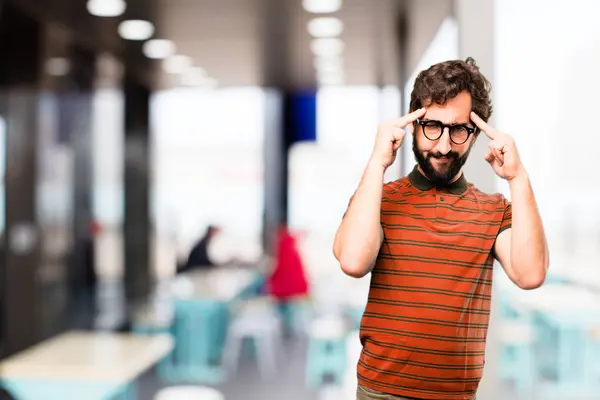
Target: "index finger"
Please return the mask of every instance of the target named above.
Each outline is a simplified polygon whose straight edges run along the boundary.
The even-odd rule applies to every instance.
[[[491,139],[495,139],[496,135],[494,130],[477,114],[475,112],[471,112],[470,116],[472,121],[473,121],[478,128],[482,131]]]
[[[421,108],[416,110],[399,118],[393,122],[394,125],[399,127],[403,129],[404,128],[409,124],[415,121],[426,113],[426,109],[427,108],[423,107]]]

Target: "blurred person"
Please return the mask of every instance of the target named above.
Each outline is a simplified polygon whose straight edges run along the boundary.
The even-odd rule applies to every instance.
[[[178,273],[186,272],[195,269],[206,269],[204,270],[212,269],[218,266],[220,264],[215,260],[214,260],[210,253],[210,247],[213,243],[215,238],[222,230],[218,227],[213,225],[209,225],[204,234],[195,244],[192,248],[185,263],[179,265],[177,269]]]
[[[297,244],[296,238],[287,228],[281,227],[277,235],[276,244],[275,265],[267,281],[267,289],[270,294],[278,299],[283,301],[295,298],[299,296],[306,296],[308,293],[308,284],[305,274],[303,262]]]
[[[95,251],[95,240],[102,232],[102,226],[97,220],[90,220],[89,227],[88,236],[85,237],[83,241],[85,277],[85,282],[87,289],[95,293],[98,278],[95,267],[96,260]]]
[[[71,313],[72,325],[78,329],[93,329],[95,318],[98,311],[97,303],[98,277],[96,269],[96,246],[95,242],[97,237],[102,231],[102,227],[100,223],[94,219],[90,219],[87,224],[87,228],[83,235],[76,239],[76,243],[75,251],[72,255],[77,267],[82,269],[82,274],[73,275],[70,279],[70,283],[73,299],[72,298],[73,309]]]
[[[286,326],[289,329],[293,328],[295,316],[295,306],[301,306],[296,302],[305,300],[309,292],[308,283],[306,276],[303,261],[297,243],[297,239],[285,226],[280,228],[276,236],[274,266],[272,271],[266,281],[266,290],[268,294],[274,298],[277,302]]]
[[[474,399],[482,376],[491,302],[494,257],[499,261],[509,278],[522,289],[535,289],[544,282],[549,261],[546,239],[527,171],[521,161],[513,137],[486,124],[492,114],[491,86],[472,58],[435,64],[417,76],[411,96],[409,114],[380,126],[372,153],[358,187],[351,199],[335,237],[334,253],[345,273],[356,278],[372,273],[369,298],[361,323],[362,352],[358,366],[358,399],[459,399]],[[468,181],[461,171],[472,147],[481,132],[491,139],[485,159],[497,176],[509,182],[512,204],[500,194],[484,194]],[[409,175],[389,183],[383,183],[384,172],[393,163],[406,135],[405,128],[412,124],[412,144],[416,165]]]

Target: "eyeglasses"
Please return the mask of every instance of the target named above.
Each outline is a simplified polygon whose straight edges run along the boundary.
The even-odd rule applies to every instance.
[[[464,124],[447,125],[437,120],[417,120],[416,122],[422,127],[425,137],[432,141],[438,140],[442,135],[445,129],[448,128],[450,139],[453,143],[459,145],[463,144],[468,140],[469,136],[475,132],[477,128],[470,127]]]

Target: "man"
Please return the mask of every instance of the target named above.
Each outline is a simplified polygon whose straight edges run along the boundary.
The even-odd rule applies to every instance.
[[[221,231],[219,227],[211,225],[209,225],[204,235],[194,246],[190,252],[186,263],[178,266],[177,272],[180,273],[187,272],[194,269],[211,269],[217,266],[217,264],[210,255],[210,247],[215,238]]]
[[[358,399],[474,399],[482,374],[491,300],[493,262],[495,257],[513,282],[523,289],[535,289],[543,283],[549,261],[546,239],[527,172],[521,161],[513,138],[489,126],[487,122],[491,114],[490,85],[471,57],[464,61],[449,61],[434,65],[418,75],[411,95],[410,114],[385,124],[379,128],[374,149],[357,190],[353,196],[335,237],[334,252],[345,274],[358,278],[372,272],[369,298],[361,325],[361,340],[363,348],[358,366]],[[466,181],[461,169],[481,131],[492,140],[485,158],[495,173],[509,182],[512,204],[499,194],[485,194]],[[413,128],[412,146],[417,165],[408,176],[383,185],[384,172],[393,162],[406,134],[404,128],[410,124]]]

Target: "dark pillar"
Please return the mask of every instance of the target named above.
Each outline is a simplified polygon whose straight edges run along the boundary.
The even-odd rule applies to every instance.
[[[263,86],[269,89],[267,97],[265,142],[264,147],[264,169],[265,173],[264,184],[265,200],[263,222],[263,245],[265,252],[270,253],[274,235],[278,226],[287,221],[287,205],[288,155],[287,151],[290,141],[287,129],[289,118],[288,105],[290,104],[288,92],[291,85],[291,81],[289,64],[291,59],[291,43],[289,27],[293,17],[293,9],[288,1],[276,0],[263,0],[262,4],[264,16],[262,29],[263,57]]]
[[[0,114],[6,119],[6,174],[5,178],[6,200],[5,210],[6,226],[2,245],[5,254],[0,267],[0,290],[1,356],[7,356],[33,345],[38,339],[37,286],[37,273],[39,257],[39,231],[36,218],[36,163],[38,79],[41,30],[38,23],[8,3],[3,5],[0,15],[0,88]]]
[[[54,166],[59,164],[69,141],[68,131],[65,127],[67,111],[61,103],[61,94],[69,82],[68,70],[71,36],[64,27],[45,21],[43,28],[42,60],[47,67],[41,77],[39,117],[40,121],[37,144],[38,172],[37,179],[39,187],[43,188],[38,195],[38,223],[41,235],[40,240],[39,280],[38,287],[40,322],[40,340],[46,339],[62,332],[70,327],[69,273],[71,269],[73,248],[72,200],[57,204],[57,198],[72,198],[71,185],[65,185],[65,180],[71,178],[70,170],[61,169],[63,173],[58,175]],[[47,196],[49,188],[54,195]]]
[[[263,151],[264,159],[264,202],[263,225],[263,249],[267,254],[271,254],[271,247],[277,227],[286,219],[286,205],[287,191],[285,190],[287,169],[287,158],[284,151],[285,147],[285,139],[282,134],[284,122],[283,107],[284,100],[281,92],[273,89],[267,91],[265,113],[265,127]]]
[[[70,50],[70,56],[71,68],[66,91],[61,97],[62,118],[65,123],[63,127],[67,133],[73,156],[73,234],[74,240],[73,255],[68,275],[71,309],[72,316],[74,320],[72,324],[74,328],[89,329],[93,328],[93,320],[95,313],[94,301],[95,297],[95,282],[89,277],[93,270],[93,240],[90,229],[92,214],[92,110],[95,70],[95,57],[93,53],[73,45]]]
[[[139,305],[146,299],[150,291],[151,283],[149,252],[149,241],[151,229],[149,218],[149,125],[150,89],[126,72],[124,85],[125,97],[125,205],[124,222],[124,242],[125,294],[130,309]]]

